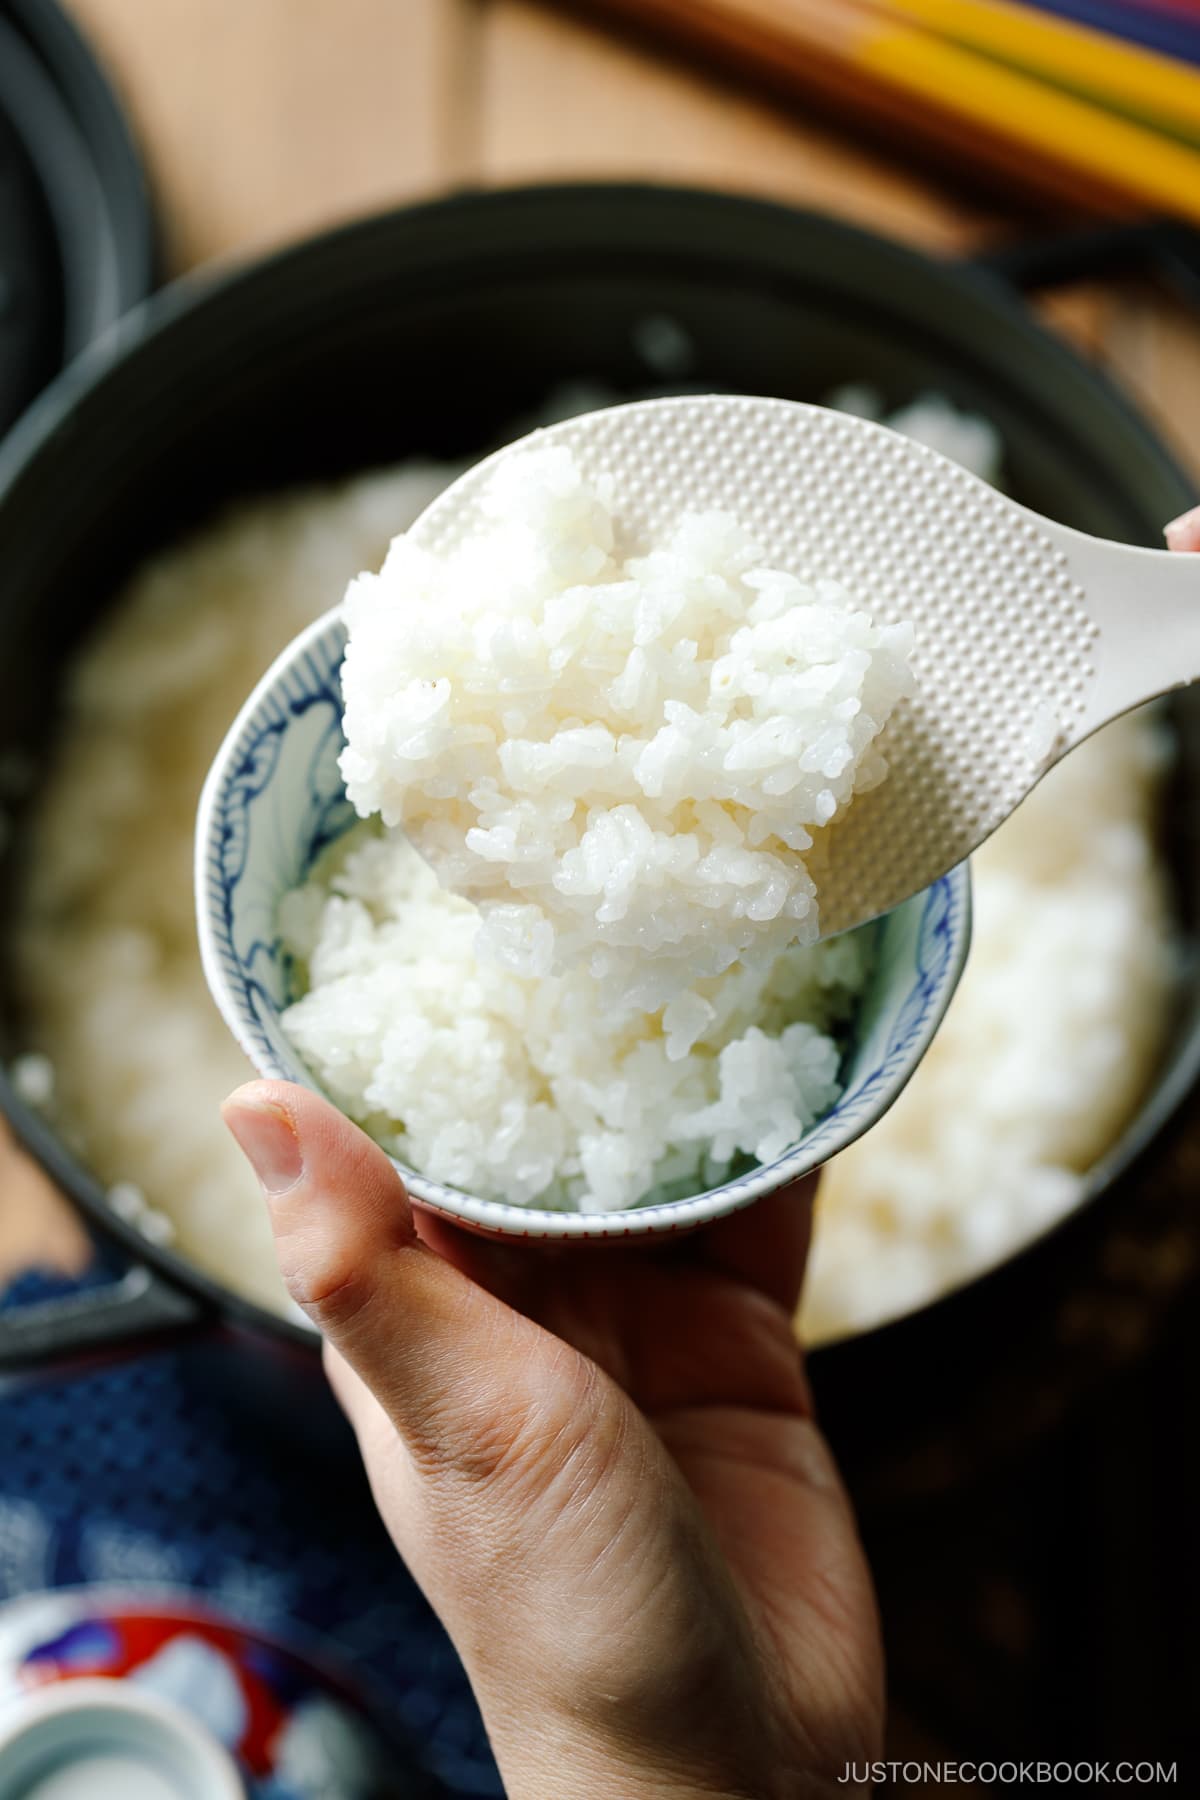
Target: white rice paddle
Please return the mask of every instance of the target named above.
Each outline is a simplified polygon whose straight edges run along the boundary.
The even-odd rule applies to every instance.
[[[586,475],[612,474],[622,555],[636,554],[659,540],[684,512],[720,507],[733,515],[760,541],[764,562],[804,578],[833,578],[879,623],[912,622],[916,695],[898,708],[880,741],[891,772],[821,833],[806,860],[817,886],[823,937],[865,922],[895,906],[961,862],[1006,818],[1052,765],[1101,725],[1139,703],[1200,677],[1200,559],[1101,540],[1051,522],[999,493],[936,453],[876,424],[815,406],[759,397],[704,395],[639,402],[582,415],[518,441],[464,474],[411,527],[417,543],[443,553],[482,527],[479,493],[498,460],[550,442],[568,445]]]

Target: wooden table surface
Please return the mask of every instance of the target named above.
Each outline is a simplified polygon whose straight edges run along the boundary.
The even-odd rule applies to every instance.
[[[363,212],[463,186],[578,177],[658,177],[753,192],[832,211],[942,254],[961,254],[1038,229],[1019,210],[947,185],[795,107],[786,108],[577,15],[575,6],[522,0],[66,0],[106,62],[129,110],[150,169],[170,271],[271,246]],[[880,1544],[879,1563],[897,1682],[911,1697],[893,1726],[892,1753],[942,1752],[952,1735],[969,1754],[1003,1702],[1016,1720],[1026,1696],[1034,1722],[1056,1645],[1039,1661],[1037,1574],[1048,1551],[1036,1533],[1012,1551],[1011,1565],[972,1556],[976,1537],[1011,1527],[1011,1509],[937,1527],[923,1548],[910,1536],[894,1552]],[[1046,305],[1052,319],[1131,388],[1200,475],[1200,322],[1147,282],[1124,281],[1055,297]],[[72,1215],[16,1150],[0,1148],[0,1277],[40,1256],[68,1270],[86,1256],[86,1244]],[[1127,1687],[1136,1667],[1114,1653],[1101,1656],[1094,1686]],[[915,1558],[942,1558],[941,1607],[926,1582],[905,1585]],[[978,1680],[999,1682],[1008,1656],[1007,1686],[989,1701]],[[1077,1535],[1068,1519],[1060,1542]]]

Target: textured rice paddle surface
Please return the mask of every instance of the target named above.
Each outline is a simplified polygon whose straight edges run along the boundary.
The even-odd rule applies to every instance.
[[[604,1004],[653,1010],[687,995],[685,1007],[667,1025],[682,1054],[709,1020],[695,984],[747,958],[763,958],[819,936],[819,899],[804,862],[814,835],[887,770],[875,743],[895,706],[911,689],[909,628],[875,626],[859,600],[834,583],[763,566],[760,548],[728,513],[685,514],[664,542],[622,555],[619,506],[610,481],[587,482],[565,447],[520,452],[499,464],[485,495],[486,528],[444,557],[397,538],[379,574],[361,576],[346,594],[344,779],[357,811],[403,829],[447,887],[475,902],[482,916],[478,953],[528,977],[584,968],[599,982]]]

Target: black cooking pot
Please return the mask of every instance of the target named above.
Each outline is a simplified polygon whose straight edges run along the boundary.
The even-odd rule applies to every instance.
[[[148,552],[236,494],[337,475],[417,453],[448,459],[481,450],[559,385],[578,378],[618,392],[642,393],[659,380],[814,400],[846,380],[871,382],[893,406],[932,386],[995,421],[1006,443],[1008,483],[1017,498],[1075,527],[1131,542],[1159,542],[1162,522],[1190,502],[1190,487],[1165,448],[1107,381],[1041,328],[993,274],[932,260],[828,219],[744,199],[651,187],[578,186],[465,196],[364,221],[233,273],[177,285],[131,316],[115,337],[63,376],[0,450],[0,562],[6,655],[0,668],[0,748],[42,748],[65,666],[119,583]],[[169,1251],[151,1247],[109,1210],[102,1189],[0,1079],[0,1100],[23,1138],[104,1235],[134,1257],[123,1283],[62,1306],[0,1320],[0,1368],[210,1323],[252,1332],[263,1346],[311,1346],[311,1336],[244,1301]],[[1088,1207],[1039,1248],[980,1284],[964,1296],[816,1357],[834,1411],[838,1386],[904,1382],[922,1355],[968,1379],[967,1335],[986,1353],[989,1326],[1027,1310],[1031,1268],[1052,1285],[1054,1260],[1077,1258],[1098,1208]],[[1200,1054],[1200,1000],[1188,989],[1158,1085],[1092,1187],[1103,1189],[1158,1128],[1192,1080]],[[1178,860],[1186,916],[1200,890],[1194,845],[1181,841]],[[7,982],[0,997],[7,1054],[22,1045]],[[1180,709],[1189,758],[1193,707]],[[876,1440],[888,1410],[873,1407]]]

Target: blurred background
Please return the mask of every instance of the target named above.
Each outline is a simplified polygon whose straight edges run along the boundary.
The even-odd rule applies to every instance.
[[[1185,0],[1065,0],[1043,6],[923,0],[876,6],[828,0],[69,0],[64,10],[104,69],[133,136],[133,160],[104,126],[88,173],[63,177],[87,217],[108,203],[118,255],[111,313],[165,279],[259,255],[368,213],[467,189],[598,180],[687,184],[823,212],[1023,289],[1035,317],[1126,390],[1175,460],[1175,492],[1200,491],[1200,115],[1200,7]],[[982,1303],[968,1286],[929,1335],[892,1353],[862,1341],[818,1352],[813,1372],[830,1433],[844,1454],[880,1587],[894,1697],[889,1755],[935,1758],[1179,1758],[1181,1787],[1197,1764],[1200,1473],[1194,1455],[1200,1279],[1195,1211],[1200,1135],[1187,1099],[1097,1207],[1089,1230]],[[376,1528],[350,1445],[319,1398],[298,1424],[289,1382],[316,1382],[307,1348],[290,1343],[276,1383],[247,1326],[198,1331],[105,1354],[45,1354],[65,1311],[121,1275],[126,1253],[97,1244],[49,1176],[7,1137],[0,1151],[0,1285],[7,1317],[38,1315],[37,1348],[0,1376],[0,1602],[93,1581],[193,1589],[233,1619],[285,1638],[315,1634],[401,1733],[407,1755],[443,1793],[500,1792],[455,1661]],[[0,169],[12,195],[30,139],[28,70],[12,43],[56,43],[52,6],[0,4],[0,106],[23,144]],[[59,297],[37,316],[55,344],[32,340],[12,378],[12,416],[93,327]],[[1195,799],[1188,760],[1163,801],[1169,834],[1187,839]],[[18,296],[29,262],[2,273]],[[1195,956],[1187,937],[1178,1011]]]

